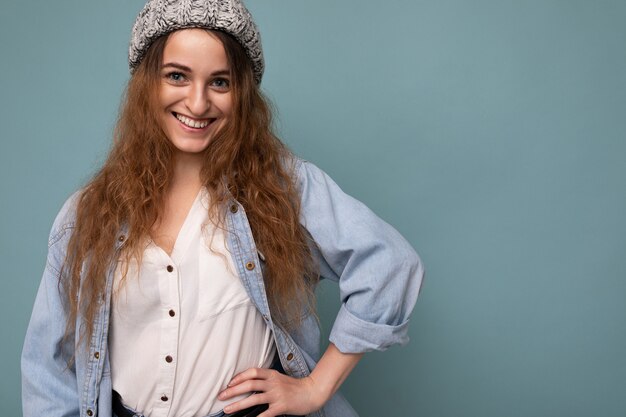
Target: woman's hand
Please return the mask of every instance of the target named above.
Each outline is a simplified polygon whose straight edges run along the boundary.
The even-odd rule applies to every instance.
[[[221,400],[226,400],[235,396],[248,393],[256,393],[225,407],[224,411],[229,414],[260,404],[269,404],[269,409],[262,413],[257,417],[275,417],[283,414],[296,415],[305,415],[320,409],[333,395],[362,357],[363,353],[342,353],[333,343],[329,343],[328,347],[318,363],[309,376],[299,379],[282,374],[275,370],[259,368],[251,368],[235,376],[229,384],[227,389],[221,392],[217,397]]]
[[[218,399],[224,400],[247,393],[255,393],[224,408],[225,412],[229,414],[260,404],[268,404],[269,408],[257,417],[273,417],[285,414],[294,415],[306,415],[321,408],[331,395],[324,393],[311,376],[299,379],[282,374],[273,369],[251,368],[233,377],[227,388],[218,395]]]

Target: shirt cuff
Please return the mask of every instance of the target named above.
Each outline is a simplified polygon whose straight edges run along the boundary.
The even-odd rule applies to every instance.
[[[393,325],[374,323],[365,321],[357,317],[348,311],[344,304],[342,304],[333,326],[329,339],[342,353],[361,353],[375,350],[382,351],[393,345],[398,344],[403,345],[409,342],[408,331],[408,320],[398,325]]]

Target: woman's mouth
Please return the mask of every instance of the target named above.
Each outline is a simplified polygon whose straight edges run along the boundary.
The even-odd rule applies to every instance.
[[[183,115],[173,112],[172,113],[177,120],[187,127],[195,129],[202,129],[206,127],[216,119],[206,118],[208,119],[193,119]]]

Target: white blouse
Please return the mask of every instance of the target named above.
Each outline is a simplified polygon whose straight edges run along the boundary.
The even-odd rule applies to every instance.
[[[115,275],[109,344],[113,389],[121,394],[124,404],[142,413],[147,417],[202,417],[218,412],[239,398],[230,399],[226,402],[217,399],[217,394],[224,389],[233,376],[249,367],[270,367],[275,353],[273,337],[263,318],[253,304],[238,277],[231,256],[226,247],[224,231],[208,220],[208,192],[203,187],[194,202],[182,226],[170,256],[153,242],[149,242],[144,250],[141,268],[137,268],[137,263],[129,262],[127,279],[120,281],[125,262],[119,260]]]

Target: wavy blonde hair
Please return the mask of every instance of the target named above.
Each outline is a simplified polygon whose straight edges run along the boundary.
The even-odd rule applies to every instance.
[[[291,165],[292,155],[273,133],[271,111],[267,102],[254,80],[251,63],[240,44],[229,35],[221,32],[212,32],[223,43],[230,65],[233,96],[233,117],[216,135],[203,153],[204,161],[200,179],[210,193],[211,211],[224,220],[227,204],[233,197],[244,207],[257,247],[264,255],[266,263],[264,279],[271,311],[275,319],[287,328],[297,326],[305,313],[314,310],[313,288],[317,278],[316,268],[312,261],[307,234],[299,223],[300,205]],[[163,215],[164,202],[173,171],[173,147],[161,127],[158,115],[158,98],[163,51],[169,35],[165,35],[154,42],[128,83],[114,135],[112,148],[103,166],[85,187],[78,200],[74,230],[69,242],[65,266],[69,278],[62,282],[69,301],[68,334],[72,333],[78,316],[83,315],[87,324],[81,337],[91,338],[99,299],[105,295],[106,275],[119,254],[115,251],[115,241],[122,227],[127,226],[127,237],[124,243],[124,252],[128,258],[141,259],[145,239]]]

